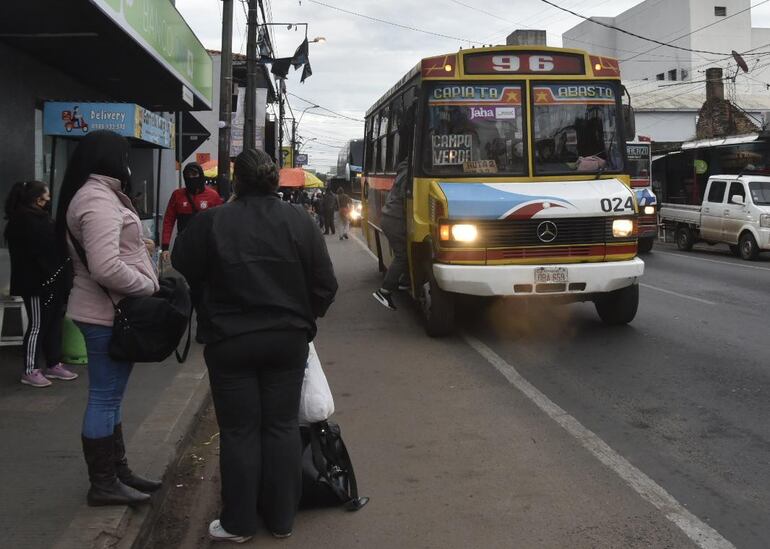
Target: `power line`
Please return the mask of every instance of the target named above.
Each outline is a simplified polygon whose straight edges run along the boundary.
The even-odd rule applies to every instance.
[[[472,44],[480,44],[481,42],[466,38],[449,35],[444,34],[413,27],[399,23],[378,18],[345,9],[316,0],[306,0],[312,3],[319,5],[341,12],[368,20],[377,22],[408,30],[438,37],[450,39],[462,42],[466,42]]]
[[[305,99],[291,92],[287,92],[287,94],[292,96],[311,105],[317,105],[321,109],[328,112],[333,114],[339,117],[351,120],[358,122],[364,122],[364,120],[359,119],[348,116],[332,110],[317,104],[316,102]]]
[[[675,45],[655,39],[649,38],[601,21],[582,15],[572,10],[560,6],[549,0],[540,0],[543,2],[555,8],[573,15],[584,20],[589,21],[596,24],[634,37],[639,39],[675,49],[695,53],[700,53],[723,56],[728,54],[724,52],[717,52],[706,50],[693,49]],[[770,0],[762,0],[762,1],[733,15],[734,16],[758,6],[770,2]],[[675,41],[690,35],[697,31],[714,25],[723,21],[724,19],[691,32],[673,41]],[[634,57],[637,57],[648,52],[641,52]],[[627,61],[635,58],[632,57],[621,61]]]

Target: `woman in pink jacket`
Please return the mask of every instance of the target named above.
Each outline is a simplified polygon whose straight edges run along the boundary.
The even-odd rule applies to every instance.
[[[58,205],[57,232],[62,244],[67,243],[74,267],[74,279],[67,312],[80,328],[86,341],[89,377],[89,396],[82,429],[82,444],[91,484],[87,499],[89,505],[115,505],[135,503],[149,499],[148,493],[158,489],[161,483],[136,476],[129,468],[126,461],[121,422],[121,403],[133,364],[113,360],[108,353],[114,317],[113,303],[128,295],[143,296],[151,295],[159,289],[158,279],[144,239],[141,222],[125,191],[131,174],[128,165],[129,145],[126,139],[113,132],[97,131],[86,136],[79,144],[70,161],[64,179]]]

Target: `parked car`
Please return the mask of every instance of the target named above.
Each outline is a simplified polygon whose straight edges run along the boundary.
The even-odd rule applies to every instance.
[[[746,260],[755,260],[761,251],[770,251],[770,176],[739,174],[713,176],[709,178],[702,204],[698,206],[671,204],[662,204],[660,211],[660,220],[665,230],[675,232],[677,245],[681,250],[690,250],[696,241],[702,241],[710,244],[727,243],[734,254]]]

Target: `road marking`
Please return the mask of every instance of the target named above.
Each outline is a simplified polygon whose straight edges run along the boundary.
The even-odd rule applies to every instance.
[[[643,499],[649,502],[686,535],[701,549],[736,549],[734,545],[691,513],[663,488],[615,451],[594,433],[553,402],[519,374],[517,370],[498,355],[493,350],[476,338],[467,334],[462,334],[464,341],[477,352],[502,374],[509,382],[530,400],[548,416],[562,427],[596,458],[616,474]],[[353,239],[357,241],[375,260],[380,261],[363,241],[354,235]]]
[[[354,234],[350,234],[351,238],[357,242],[373,259],[379,262],[379,259],[376,254],[375,254],[371,251],[366,243],[365,243],[359,238]]]
[[[643,283],[639,283],[640,286],[646,288],[672,295],[685,299],[691,300],[705,304],[710,305],[717,305],[717,303],[704,299],[683,294],[673,291],[661,288],[647,284]]]
[[[675,525],[697,545],[703,549],[735,549],[734,545],[683,507],[678,501],[659,485],[615,451],[600,438],[553,402],[520,375],[516,369],[478,339],[467,334],[463,334],[464,340],[494,367],[515,387],[552,419],[562,427],[595,457],[616,474],[645,500],[662,512],[666,518]]]
[[[770,271],[770,268],[761,266],[751,265],[735,262],[731,262],[704,258],[692,255],[659,251],[655,251],[655,255],[665,255],[688,259],[734,266],[743,268],[766,271]]]

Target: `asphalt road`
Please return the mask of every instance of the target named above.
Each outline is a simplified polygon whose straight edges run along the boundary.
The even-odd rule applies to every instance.
[[[690,511],[739,548],[767,548],[770,544],[770,315],[770,254],[763,254],[758,262],[745,262],[730,255],[726,248],[702,246],[691,252],[681,252],[671,246],[658,244],[652,253],[644,257],[646,268],[642,283],[639,314],[630,326],[614,329],[602,327],[590,303],[554,308],[522,307],[510,302],[497,302],[464,326],[518,370],[526,379],[671,494]]]
[[[336,302],[320,324],[316,345],[335,397],[336,415],[354,464],[361,494],[372,497],[367,507],[354,514],[335,509],[301,511],[291,538],[279,542],[287,548],[486,548],[766,548],[770,539],[768,463],[770,459],[768,321],[770,304],[770,257],[747,264],[718,249],[684,254],[664,245],[645,258],[647,265],[639,314],[630,327],[603,327],[590,304],[544,308],[505,301],[465,303],[457,335],[435,340],[423,335],[418,312],[406,295],[397,296],[398,312],[387,311],[370,296],[381,280],[374,261],[358,242],[327,239],[341,287]],[[211,548],[204,531],[218,511],[210,508],[218,488],[218,473],[207,470],[185,498],[197,503],[188,509],[163,512],[167,532],[188,532],[163,547]],[[275,543],[263,529],[245,548]],[[216,461],[217,449],[210,445],[206,461]],[[201,449],[190,450],[200,461]]]

